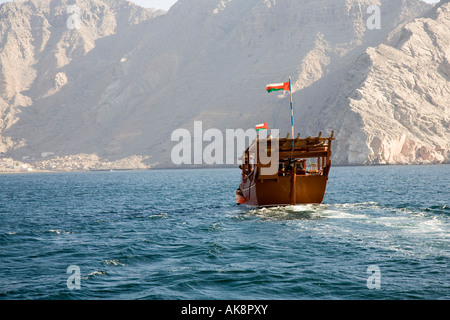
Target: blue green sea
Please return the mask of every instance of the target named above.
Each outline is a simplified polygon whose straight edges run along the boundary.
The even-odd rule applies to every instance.
[[[429,300],[450,298],[450,165],[414,166],[332,167],[324,204],[269,208],[256,208],[235,205],[235,193],[240,177],[240,169],[196,169],[68,173],[40,173],[0,175],[0,300],[35,300],[39,299],[76,300],[241,300],[335,300],[372,299]]]

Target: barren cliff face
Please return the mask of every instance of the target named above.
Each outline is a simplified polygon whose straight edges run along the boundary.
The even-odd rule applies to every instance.
[[[79,112],[68,107],[83,94],[85,81],[77,76],[85,69],[82,62],[99,45],[98,40],[114,36],[117,32],[125,30],[165,12],[145,9],[126,1],[103,0],[93,1],[85,0],[69,1],[32,0],[5,3],[0,6],[0,151],[5,153],[26,147],[25,153],[40,153],[46,150],[41,142],[32,139],[52,140],[51,149],[59,150],[58,146],[70,142],[56,139],[62,132],[52,127],[53,122],[59,122],[60,126],[65,128],[78,125],[71,120],[79,116]],[[111,47],[104,50],[103,55],[107,60],[110,53],[115,48]],[[62,93],[67,85],[72,86],[72,90]],[[54,117],[58,112],[65,120]],[[77,140],[81,136],[73,136],[72,140]],[[59,95],[57,100],[51,99]],[[96,103],[90,100],[89,104]]]
[[[95,154],[104,159],[116,160],[137,155],[148,156],[147,165],[170,166],[171,134],[177,128],[192,129],[193,121],[202,121],[204,129],[251,128],[258,123],[267,122],[271,128],[280,128],[282,132],[290,132],[288,95],[268,94],[264,91],[266,83],[293,81],[296,130],[304,136],[335,131],[338,139],[334,151],[333,163],[347,164],[444,162],[449,160],[449,98],[450,5],[448,1],[435,8],[416,0],[325,0],[317,1],[293,0],[181,0],[166,14],[144,9],[125,1],[100,0],[70,1],[33,0],[22,3],[5,3],[0,8],[0,151],[12,157],[37,156],[46,151],[59,155]]]
[[[366,137],[364,142],[367,147],[367,161],[371,163],[423,163],[448,161],[450,148],[450,7],[447,3],[428,16],[412,21],[395,34],[388,42],[367,50],[366,55],[371,65],[368,69],[367,77],[362,86],[358,86],[357,91],[350,99],[350,107],[362,117]]]

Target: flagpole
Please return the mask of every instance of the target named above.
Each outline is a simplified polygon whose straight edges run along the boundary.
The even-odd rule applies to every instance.
[[[291,78],[289,78],[289,84],[290,98],[291,116],[291,124],[292,142],[292,149],[294,149],[294,143],[295,145],[294,138],[294,119],[293,106],[292,93]]]

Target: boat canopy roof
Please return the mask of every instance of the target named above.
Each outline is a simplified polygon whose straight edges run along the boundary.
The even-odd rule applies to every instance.
[[[274,143],[278,143],[279,159],[305,158],[324,157],[328,155],[330,151],[331,140],[335,140],[333,131],[330,137],[321,137],[321,133],[316,137],[301,138],[298,136],[294,139],[289,138],[289,134],[284,138],[273,138],[269,137],[261,139],[259,137],[253,141],[244,153],[240,160],[244,160],[249,157],[250,154],[257,154],[258,142],[260,146],[267,146],[268,152],[275,150],[272,146]],[[294,147],[292,147],[292,141],[294,141]]]

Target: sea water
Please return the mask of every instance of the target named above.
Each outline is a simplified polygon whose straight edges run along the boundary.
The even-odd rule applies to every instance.
[[[296,299],[450,299],[450,165],[420,166],[335,167],[331,169],[327,191],[323,204],[268,208],[255,208],[235,205],[235,191],[240,181],[240,171],[236,169],[199,169],[116,172],[44,173],[0,175],[0,299],[237,299],[289,300]]]

